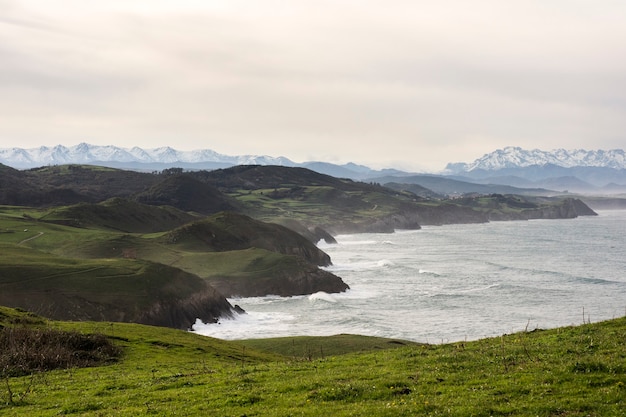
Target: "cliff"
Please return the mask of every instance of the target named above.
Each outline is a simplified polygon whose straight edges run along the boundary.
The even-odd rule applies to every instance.
[[[526,208],[516,211],[490,211],[488,214],[489,220],[495,221],[508,220],[554,219],[571,219],[580,216],[591,216],[598,215],[581,200],[572,198],[567,198],[550,204],[544,205],[540,205],[536,207]]]
[[[308,264],[300,258],[294,256],[284,257],[277,263],[268,263],[263,259],[258,259],[259,264],[252,263],[251,268],[247,268],[244,272],[224,278],[219,276],[207,278],[207,281],[221,293],[227,297],[251,297],[271,295],[288,296],[312,294],[321,291],[329,293],[336,293],[348,290],[349,286],[340,278],[329,272]]]
[[[190,328],[198,317],[205,322],[216,322],[220,317],[231,316],[235,313],[235,308],[203,279],[175,268],[140,260],[113,259],[100,263],[90,260],[60,258],[25,248],[3,246],[2,251],[6,257],[0,265],[0,305],[28,310],[53,319],[84,321],[114,321],[140,323],[186,329]]]

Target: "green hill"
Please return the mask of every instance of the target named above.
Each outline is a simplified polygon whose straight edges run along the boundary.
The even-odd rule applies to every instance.
[[[67,207],[61,207],[50,211],[38,219],[42,221],[84,228],[101,228],[130,233],[150,233],[170,230],[197,219],[198,217],[170,206],[150,206],[117,197],[97,204],[83,203]]]
[[[564,198],[540,198],[513,196],[509,200],[523,200],[528,204],[523,207],[515,204],[502,204],[502,194],[479,195],[481,204],[475,204],[473,200],[478,194],[462,199],[441,199],[420,197],[424,190],[416,190],[405,184],[390,184],[394,189],[373,183],[365,183],[331,177],[301,168],[270,166],[241,166],[207,172],[195,172],[190,174],[202,181],[213,185],[241,203],[244,212],[255,218],[286,225],[310,237],[319,239],[320,235],[306,233],[318,226],[334,234],[361,232],[391,232],[397,229],[416,229],[423,225],[434,225],[464,223],[479,223],[494,220],[526,220],[532,218],[568,218],[595,214],[579,200]]]
[[[343,336],[250,341],[227,342],[171,329],[120,323],[93,323],[47,322],[28,313],[0,308],[0,343],[14,341],[15,329],[47,329],[84,335],[101,334],[121,350],[121,356],[102,365],[94,364],[88,368],[74,367],[49,371],[37,371],[25,376],[9,376],[10,366],[0,368],[0,414],[41,417],[58,415],[113,416],[187,415],[251,416],[323,415],[342,416],[413,416],[417,415],[486,416],[622,416],[626,405],[626,318],[574,327],[518,333],[490,339],[441,345],[423,345],[393,340]],[[0,350],[0,363],[8,363],[3,356],[12,351],[4,346]]]
[[[288,225],[292,228],[295,223],[299,223],[301,228],[312,229],[319,227],[334,234],[363,231],[380,232],[391,232],[397,228],[419,229],[415,202],[421,199],[413,194],[399,192],[374,184],[368,184],[345,179],[340,179],[314,172],[306,169],[275,166],[241,166],[216,171],[189,173],[197,178],[215,186],[224,193],[241,202],[243,212],[260,220]]]
[[[329,257],[305,238],[279,225],[263,223],[245,216],[226,212],[202,220],[173,208],[149,206],[117,198],[98,204],[82,204],[45,210],[9,207],[0,210],[0,244],[6,245],[5,256],[0,264],[2,279],[13,279],[11,285],[3,285],[0,304],[30,309],[52,318],[65,319],[129,321],[187,328],[199,317],[207,323],[232,314],[232,309],[223,296],[302,295],[319,291],[344,292],[348,287],[340,278],[317,267],[331,263]],[[74,266],[65,272],[53,273],[64,262]],[[155,232],[161,229],[178,225],[190,219],[196,220],[169,231]],[[151,282],[151,291],[145,291],[145,282]],[[105,282],[109,287],[99,288]]]
[[[199,181],[191,176],[186,174],[179,175],[165,176],[165,178],[155,184],[146,191],[136,194],[135,199],[139,202],[146,204],[162,206],[163,205],[173,206],[185,211],[206,214],[211,214],[222,211],[238,211],[238,203],[222,193],[216,188],[206,183]]]
[[[322,291],[331,293],[345,291],[349,287],[338,277],[316,266],[330,264],[330,257],[305,238],[279,225],[263,223],[242,215],[225,212],[185,225],[170,232],[145,235],[103,233],[99,234],[83,233],[73,234],[73,238],[63,238],[63,244],[50,248],[46,242],[39,239],[31,243],[35,246],[43,245],[51,251],[68,256],[93,259],[102,258],[125,258],[142,259],[175,267],[203,278],[225,296],[301,295]]]
[[[326,266],[331,264],[330,257],[302,236],[282,226],[255,220],[247,216],[231,212],[223,212],[204,219],[187,224],[169,232],[159,239],[161,242],[186,248],[188,250],[214,251],[219,252],[252,248],[259,248],[287,255],[294,255],[299,256],[315,265]]]
[[[358,232],[392,232],[397,229],[419,229],[421,224],[442,224],[537,218],[568,218],[595,213],[579,200],[490,195],[448,200],[425,199],[411,192],[319,174],[306,169],[272,166],[241,166],[221,170],[183,173],[182,169],[171,169],[158,173],[141,173],[93,166],[63,165],[20,171],[2,167],[0,202],[11,206],[0,206],[0,244],[7,245],[18,260],[21,250],[26,257],[41,253],[40,267],[28,273],[37,278],[45,277],[49,286],[46,293],[39,289],[39,280],[29,296],[26,287],[5,290],[4,299],[13,300],[12,305],[47,313],[53,317],[66,306],[76,318],[146,321],[136,308],[148,309],[157,322],[182,327],[189,326],[189,314],[167,317],[166,309],[171,305],[179,309],[185,300],[205,317],[215,317],[216,311],[228,312],[221,298],[214,308],[189,301],[194,288],[213,298],[215,289],[225,296],[302,295],[319,291],[340,292],[349,288],[340,278],[318,267],[330,265],[331,259],[314,245],[320,238],[332,242],[332,234]],[[122,292],[114,295],[121,301],[95,300],[89,290],[99,271],[116,265],[122,269],[109,275],[119,278],[124,275],[122,261],[142,266],[133,281],[109,280],[131,294],[125,307]],[[158,280],[153,292],[134,292],[128,286],[160,273],[172,282],[185,277],[178,292],[165,296],[162,292],[169,284]],[[83,281],[51,279],[46,271],[56,269],[62,260],[94,265],[65,274]],[[12,260],[3,258],[0,266],[5,272],[17,270]],[[57,297],[39,298],[54,291],[59,291]]]
[[[0,305],[24,308],[52,318],[66,320],[97,320],[141,323],[189,329],[198,317],[207,322],[213,322],[224,316],[232,316],[234,310],[224,297],[198,277],[175,268],[146,261],[122,259],[90,260],[63,258],[22,247],[0,244],[4,260],[0,265]]]
[[[97,203],[115,197],[121,197],[152,205],[168,205],[183,211],[206,215],[224,211],[232,211],[246,214],[256,219],[285,225],[298,231],[312,240],[318,240],[329,232],[333,234],[357,232],[391,232],[396,229],[416,229],[421,225],[486,222],[492,219],[503,220],[529,218],[525,215],[514,216],[510,210],[499,216],[499,210],[493,209],[488,213],[478,207],[462,204],[455,200],[440,200],[422,190],[413,190],[401,184],[395,184],[396,190],[373,183],[365,183],[323,175],[307,169],[277,166],[239,166],[211,171],[184,172],[180,169],[169,169],[159,173],[142,173],[109,168],[80,165],[61,165],[22,171],[6,169],[6,180],[0,184],[0,204],[41,207],[75,204],[80,202]],[[538,204],[531,218],[555,218],[576,216],[578,211],[558,207],[569,204],[563,199],[555,199]],[[416,194],[430,196],[425,198]]]

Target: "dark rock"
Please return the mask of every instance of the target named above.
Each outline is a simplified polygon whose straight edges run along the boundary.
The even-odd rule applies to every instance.
[[[350,288],[341,278],[327,271],[320,269],[313,265],[302,264],[297,270],[280,270],[261,277],[249,278],[228,278],[224,279],[216,278],[208,279],[210,284],[226,297],[251,297],[273,295],[283,296],[306,295],[318,292],[337,293],[346,291]]]
[[[571,199],[571,203],[578,216],[597,216],[598,214],[590,207],[584,202],[582,200],[578,199]]]
[[[160,326],[176,328],[186,330],[191,329],[197,318],[206,323],[215,323],[221,318],[229,318],[244,311],[240,308],[233,307],[223,296],[214,289],[207,285],[206,290],[181,299],[169,300],[157,300],[147,309],[143,311],[135,321],[139,323]]]
[[[434,225],[457,224],[485,223],[489,221],[487,214],[471,208],[450,203],[442,203],[437,205],[430,205],[420,204],[417,210],[419,222],[423,225]]]
[[[316,245],[319,241],[323,240],[327,243],[332,244],[337,243],[336,239],[327,231],[321,227],[313,225],[308,227],[296,220],[292,219],[280,219],[279,225],[280,224],[303,236],[312,243]]]
[[[312,232],[316,239],[316,242],[323,240],[328,244],[336,244],[337,242],[335,238],[329,233],[325,230],[318,226],[313,228]]]
[[[558,201],[551,201],[546,204],[536,204],[534,208],[530,208],[517,211],[508,212],[500,211],[493,211],[489,213],[489,219],[497,221],[504,220],[520,220],[543,219],[571,219],[580,216],[587,216],[598,215],[595,212],[579,199],[568,198]]]

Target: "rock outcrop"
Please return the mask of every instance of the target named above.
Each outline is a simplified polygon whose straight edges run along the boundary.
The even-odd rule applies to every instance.
[[[162,300],[155,300],[150,307],[144,310],[135,321],[139,323],[176,328],[186,330],[190,329],[196,320],[199,319],[206,323],[215,323],[221,318],[230,318],[243,312],[238,306],[234,307],[217,291],[213,288],[207,285],[207,288],[201,292],[195,293],[186,298]]]
[[[432,205],[420,204],[418,210],[418,218],[422,225],[435,225],[485,223],[488,222],[488,216],[483,212],[467,207],[450,203],[442,203],[438,205]]]
[[[329,244],[337,243],[336,239],[326,230],[320,226],[314,225],[308,227],[298,221],[291,219],[281,219],[279,224],[280,224],[296,232],[304,237],[312,243],[316,244],[322,240]]]
[[[329,293],[337,293],[346,291],[350,288],[342,279],[331,273],[311,265],[301,264],[296,270],[287,268],[269,273],[264,276],[251,278],[243,276],[238,278],[221,279],[217,278],[209,279],[210,284],[226,297],[251,297],[271,295],[285,296],[306,295],[321,291]]]
[[[580,199],[569,198],[547,205],[510,212],[500,211],[493,211],[489,213],[489,220],[495,221],[508,220],[554,219],[571,219],[580,216],[592,216],[597,214],[583,202]]]

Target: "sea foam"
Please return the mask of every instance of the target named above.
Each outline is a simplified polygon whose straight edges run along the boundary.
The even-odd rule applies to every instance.
[[[338,237],[338,245],[322,245],[334,264],[326,269],[337,274],[351,289],[342,293],[317,293],[310,295],[287,297],[263,297],[228,299],[233,304],[238,304],[249,313],[232,320],[220,320],[220,324],[196,324],[193,329],[201,334],[227,339],[238,339],[300,335],[323,335],[351,333],[400,338],[422,342],[432,342],[468,340],[524,330],[531,319],[533,326],[545,328],[571,324],[582,318],[582,310],[595,321],[623,315],[626,307],[626,258],[622,255],[626,242],[626,210],[608,215],[567,220],[545,220],[428,227],[412,233],[370,234]],[[552,240],[538,239],[547,234]]]
[[[308,299],[313,302],[320,301],[322,301],[330,303],[337,303],[338,300],[333,296],[332,295],[322,291],[309,295]]]

